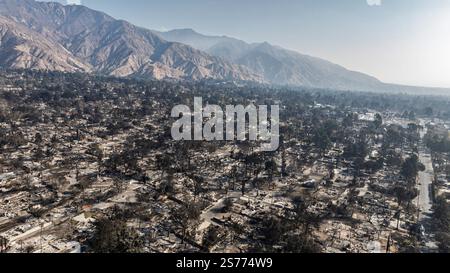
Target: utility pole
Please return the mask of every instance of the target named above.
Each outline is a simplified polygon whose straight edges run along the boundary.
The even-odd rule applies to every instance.
[[[391,241],[391,235],[389,235],[386,249],[386,253],[390,253]]]
[[[42,239],[43,233],[43,228],[44,224],[43,221],[40,225],[40,245],[41,253],[43,253],[43,237]]]

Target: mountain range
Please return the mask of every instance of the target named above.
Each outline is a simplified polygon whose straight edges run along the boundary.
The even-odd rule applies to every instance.
[[[79,5],[64,5],[54,2],[39,2],[32,0],[0,0],[0,67],[95,73],[123,77],[134,77],[158,79],[193,80],[210,79],[230,81],[241,81],[292,86],[300,86],[341,90],[384,91],[424,93],[450,93],[450,90],[431,88],[414,87],[386,84],[371,76],[350,70],[322,59],[305,55],[266,43],[248,43],[244,41],[224,36],[209,36],[198,33],[191,29],[183,29],[161,32],[141,28],[122,20],[117,20],[107,14]]]
[[[322,88],[341,89],[362,90],[379,88],[383,84],[375,78],[364,74],[348,70],[343,67],[321,59],[305,55],[276,46],[274,46],[266,42],[250,44],[240,40],[223,36],[208,36],[200,34],[191,29],[180,29],[166,32],[158,32],[158,34],[166,40],[180,42],[204,51],[212,55],[217,56],[247,67],[256,73],[263,75],[264,79],[272,84],[283,85],[315,87]]]
[[[115,19],[101,12],[95,11],[80,5],[69,5],[65,6],[54,2],[38,2],[31,0],[0,0],[0,66],[4,68],[20,68],[54,70],[72,72],[94,72],[102,74],[123,77],[127,76],[146,77],[158,79],[182,79],[197,80],[207,78],[222,80],[234,80],[263,82],[262,78],[248,69],[180,43],[166,41],[152,31],[135,26],[125,21]]]

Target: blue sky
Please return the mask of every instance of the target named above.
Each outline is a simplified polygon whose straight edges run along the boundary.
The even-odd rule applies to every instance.
[[[250,42],[260,42],[265,41],[304,53],[327,59],[351,69],[367,73],[387,82],[417,85],[450,87],[450,0],[444,0],[125,0],[82,0],[81,3],[91,8],[103,11],[117,18],[124,19],[140,26],[160,30],[167,30],[177,28],[192,28],[202,33],[233,36]],[[70,0],[75,3],[80,1]]]

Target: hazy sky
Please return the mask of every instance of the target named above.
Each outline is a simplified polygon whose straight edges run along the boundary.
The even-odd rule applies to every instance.
[[[351,69],[367,73],[387,82],[417,85],[450,87],[450,0],[444,0],[81,0],[82,4],[95,9],[103,11],[117,18],[125,19],[137,25],[159,30],[167,30],[177,28],[192,28],[202,33],[209,34],[227,35],[251,42],[260,42],[265,41],[304,53],[327,59]],[[71,3],[80,3],[76,0],[70,0]]]

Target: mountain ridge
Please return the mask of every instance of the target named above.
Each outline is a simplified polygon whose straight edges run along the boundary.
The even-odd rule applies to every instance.
[[[157,34],[170,41],[180,41],[193,47],[200,48],[213,56],[218,56],[249,68],[257,73],[261,73],[267,81],[275,85],[290,86],[301,86],[317,88],[345,90],[367,91],[378,92],[385,92],[450,95],[450,89],[446,88],[414,86],[385,83],[369,75],[357,71],[353,71],[339,65],[323,59],[299,53],[295,51],[272,45],[268,42],[256,43],[248,43],[240,39],[224,36],[210,36],[199,33],[192,29],[177,29],[164,32],[156,31]]]
[[[35,37],[29,43],[40,41],[47,46],[46,55],[55,55],[51,58],[38,60],[38,56],[34,56],[33,61],[25,62],[19,57],[12,63],[3,62],[1,65],[6,68],[20,68],[91,72],[122,77],[131,77],[135,76],[159,79],[178,79],[197,80],[205,78],[219,80],[264,82],[262,78],[248,69],[180,43],[166,41],[151,31],[122,20],[117,20],[106,14],[78,5],[64,5],[53,2],[38,2],[31,0],[0,0],[0,16],[5,17],[3,25],[5,29],[18,29],[23,36]],[[1,43],[0,52],[20,52],[16,55],[24,54],[17,45]],[[66,60],[79,65],[77,70],[64,62]],[[51,53],[51,46],[59,50]]]
[[[367,89],[367,86],[377,86],[383,83],[375,78],[359,72],[351,71],[341,66],[319,58],[301,54],[297,52],[272,45],[267,42],[259,43],[248,43],[239,39],[222,36],[209,36],[201,34],[191,29],[181,29],[164,32],[156,32],[162,37],[170,41],[176,41],[185,43],[195,48],[200,48],[208,53],[212,55],[221,57],[245,66],[249,68],[256,73],[260,73],[271,83],[279,85],[286,85],[342,89]]]

